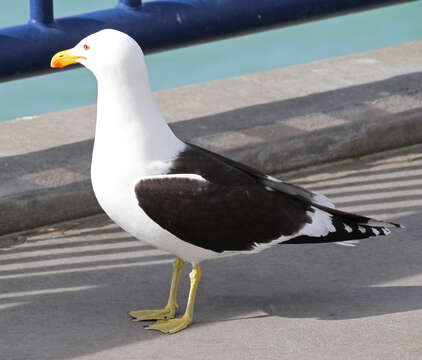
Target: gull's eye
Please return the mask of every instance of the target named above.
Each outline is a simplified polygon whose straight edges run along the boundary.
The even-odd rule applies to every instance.
[[[89,50],[90,48],[90,46],[86,44],[83,45],[84,50]]]

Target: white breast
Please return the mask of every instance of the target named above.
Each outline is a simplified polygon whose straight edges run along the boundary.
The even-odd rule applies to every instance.
[[[127,146],[105,146],[108,144],[100,138],[96,138],[91,169],[91,178],[95,194],[100,205],[110,218],[126,231],[138,239],[146,242],[156,247],[174,254],[192,263],[198,263],[202,260],[218,256],[218,253],[198,247],[182,241],[161,227],[149,218],[141,208],[138,203],[135,192],[135,185],[143,178],[153,175],[165,173],[171,165],[172,159],[145,162],[141,157],[127,151]],[[117,142],[116,137],[112,141]]]

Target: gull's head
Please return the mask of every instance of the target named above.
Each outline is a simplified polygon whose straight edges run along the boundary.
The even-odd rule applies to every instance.
[[[83,39],[73,48],[56,53],[51,60],[51,67],[56,68],[62,68],[72,64],[80,63],[93,72],[97,79],[104,74],[120,73],[123,69],[144,68],[144,63],[142,50],[133,38],[122,32],[110,29],[104,29],[88,36]]]

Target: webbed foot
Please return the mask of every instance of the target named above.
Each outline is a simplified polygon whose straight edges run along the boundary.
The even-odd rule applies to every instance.
[[[141,321],[156,320],[165,320],[174,319],[177,307],[178,306],[171,306],[167,305],[164,309],[154,310],[141,310],[133,311],[129,312],[129,315],[133,318],[132,321],[137,322]]]
[[[192,322],[192,318],[191,317],[184,315],[184,316],[180,318],[176,318],[168,320],[159,320],[157,321],[153,324],[147,327],[146,328],[146,329],[151,330],[157,330],[162,332],[163,333],[175,333],[184,329],[189,326]]]

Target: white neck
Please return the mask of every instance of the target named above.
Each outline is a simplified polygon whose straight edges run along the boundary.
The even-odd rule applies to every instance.
[[[117,70],[104,76],[97,76],[98,86],[97,120],[94,150],[94,157],[111,156],[111,151],[121,158],[130,158],[134,161],[146,163],[157,160],[164,160],[175,156],[183,147],[183,143],[176,137],[163,118],[155,102],[146,73],[146,68],[141,66],[135,71],[121,71]]]

